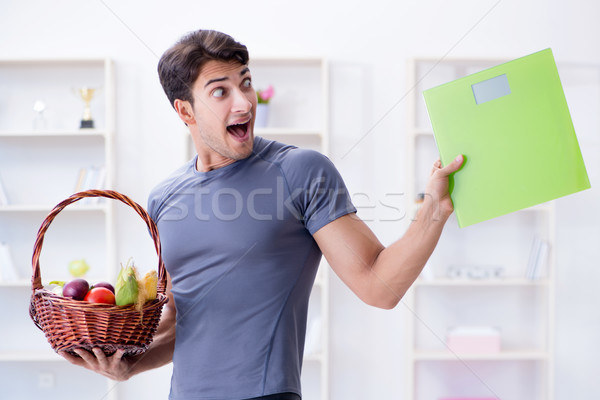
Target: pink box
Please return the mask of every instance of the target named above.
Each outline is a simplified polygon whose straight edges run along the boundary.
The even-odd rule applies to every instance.
[[[470,398],[462,397],[455,397],[451,398],[441,398],[438,400],[500,400],[496,398],[484,398],[478,397],[474,398],[468,397]]]
[[[447,337],[447,345],[452,352],[461,353],[498,353],[501,349],[501,343],[500,332],[496,328],[488,327],[461,327],[450,330]]]

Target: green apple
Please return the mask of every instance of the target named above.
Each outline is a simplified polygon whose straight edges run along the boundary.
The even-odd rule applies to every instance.
[[[68,269],[70,273],[73,277],[81,277],[85,275],[89,269],[90,268],[89,266],[84,259],[77,259],[79,260],[74,260],[68,263]]]
[[[60,296],[64,295],[63,294],[63,287],[61,286],[55,286],[50,290],[54,293]]]

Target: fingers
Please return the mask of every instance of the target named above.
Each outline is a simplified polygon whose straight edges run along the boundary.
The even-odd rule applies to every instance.
[[[439,159],[434,162],[431,172],[431,175],[441,168],[442,165],[440,159]]]
[[[109,358],[110,362],[112,368],[114,368],[119,364],[121,363],[125,351],[121,349],[119,349]]]
[[[75,356],[65,351],[59,351],[58,354],[74,365],[83,366],[87,363],[80,357]]]
[[[441,164],[440,160],[437,160],[434,164],[434,173],[437,167],[442,174],[442,175],[447,176],[454,172],[458,171],[462,165],[464,160],[464,159],[463,155],[458,155],[452,162],[445,166],[446,167],[441,168]]]
[[[109,362],[106,356],[103,351],[99,348],[93,348],[92,351],[95,356],[96,362],[101,369],[106,370],[109,365]]]
[[[128,379],[129,368],[127,362],[123,358],[125,351],[121,349],[117,350],[112,356],[107,357],[100,348],[93,348],[90,352],[82,348],[72,350],[80,357],[75,356],[65,351],[57,353],[74,365],[80,366],[115,380],[123,380]]]
[[[73,350],[79,357],[71,354],[65,351],[60,351],[58,354],[73,364],[90,368],[94,368],[98,366],[104,367],[108,366],[109,362],[106,356],[100,348],[94,348],[91,353],[82,348],[77,348]],[[119,361],[123,353],[121,352],[118,357]]]
[[[82,361],[80,365],[91,367],[97,364],[97,361],[95,355],[89,352],[82,348],[76,348],[78,349],[74,349],[74,352],[78,354],[80,357]]]
[[[118,362],[121,360],[125,352],[126,351],[122,349],[118,349],[111,358],[113,361]]]

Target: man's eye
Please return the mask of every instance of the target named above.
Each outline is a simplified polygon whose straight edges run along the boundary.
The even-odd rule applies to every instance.
[[[252,87],[252,83],[251,79],[247,78],[249,79],[244,80],[243,83],[243,87],[248,88]]]
[[[224,89],[222,88],[217,88],[212,92],[212,96],[215,97],[223,97],[224,93]]]

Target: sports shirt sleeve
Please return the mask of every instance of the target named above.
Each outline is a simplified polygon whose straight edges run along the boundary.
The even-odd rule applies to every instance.
[[[325,156],[313,150],[295,149],[292,156],[287,159],[283,164],[285,178],[289,187],[290,200],[298,212],[309,232],[313,234],[325,225],[346,214],[355,213],[356,209],[352,203],[350,195],[340,174],[331,161]]]

